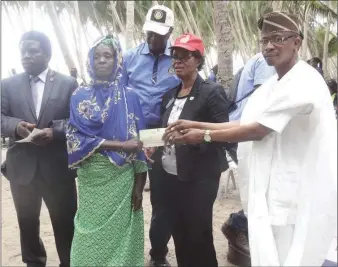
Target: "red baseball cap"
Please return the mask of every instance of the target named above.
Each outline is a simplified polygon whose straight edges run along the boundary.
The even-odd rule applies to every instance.
[[[202,39],[192,34],[188,33],[180,36],[174,41],[174,45],[170,47],[171,49],[176,48],[181,48],[185,49],[189,51],[199,51],[203,57],[204,53],[205,48]]]

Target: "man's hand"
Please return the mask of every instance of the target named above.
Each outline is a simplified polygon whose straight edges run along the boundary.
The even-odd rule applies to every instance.
[[[46,145],[52,141],[53,139],[53,132],[52,128],[43,128],[42,131],[33,137],[32,138],[32,142],[37,145],[42,146]]]
[[[144,152],[147,159],[150,163],[154,163],[154,161],[155,160],[151,159],[151,157],[155,151],[157,149],[154,147],[150,147],[152,148],[144,148]]]
[[[204,136],[205,132],[204,130],[196,129],[188,129],[186,130],[182,130],[181,133],[182,135],[178,137],[174,137],[173,139],[173,143],[178,144],[199,144],[204,142]]]
[[[167,127],[166,132],[179,131],[187,129],[195,128],[198,129],[200,128],[200,123],[196,121],[183,120],[179,120],[171,124]]]
[[[24,121],[20,121],[22,122],[19,122],[16,128],[16,134],[22,138],[26,138],[36,126],[35,124],[28,123]]]

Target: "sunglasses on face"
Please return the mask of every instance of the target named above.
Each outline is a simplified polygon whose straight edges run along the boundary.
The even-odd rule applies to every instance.
[[[282,44],[287,40],[293,37],[295,37],[298,35],[293,35],[289,36],[277,36],[265,37],[263,38],[259,41],[261,45],[265,46],[268,45],[269,41],[272,45],[278,44]]]

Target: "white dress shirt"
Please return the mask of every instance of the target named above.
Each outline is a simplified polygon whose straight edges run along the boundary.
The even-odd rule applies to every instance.
[[[176,153],[175,149],[175,145],[170,145],[172,146],[165,146],[164,149],[162,159],[162,165],[165,171],[170,174],[175,175],[177,175]],[[168,120],[168,125],[178,120],[186,102],[188,96],[184,96],[186,97],[181,97],[176,99]]]
[[[36,112],[36,117],[38,118],[40,113],[42,101],[43,96],[46,82],[47,76],[49,69],[48,67],[46,70],[45,70],[36,77],[39,77],[39,82],[38,80],[35,84],[35,88],[32,87],[32,90],[36,90],[37,94]],[[33,77],[31,76],[30,76],[31,78]]]

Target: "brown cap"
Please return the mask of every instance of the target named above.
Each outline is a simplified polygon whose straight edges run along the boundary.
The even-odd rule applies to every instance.
[[[290,32],[288,31],[294,32],[300,34],[299,22],[297,17],[296,15],[284,12],[271,12],[261,17],[258,22],[258,26],[262,33],[263,34],[268,34],[278,32]]]

